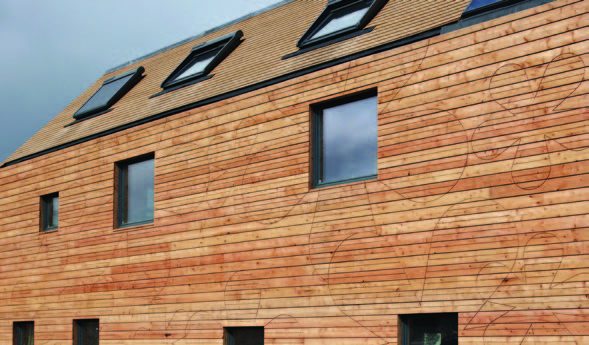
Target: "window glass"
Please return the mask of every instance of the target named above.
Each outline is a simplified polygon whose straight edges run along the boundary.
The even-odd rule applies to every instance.
[[[322,129],[322,175],[319,183],[325,183],[353,179],[377,174],[377,157],[378,151],[377,134],[377,97],[373,97],[324,109],[323,108]]]
[[[472,0],[471,2],[465,11],[466,12],[485,6],[491,4],[502,1],[503,0]]]
[[[76,112],[79,113],[84,113],[92,111],[94,109],[100,108],[106,106],[109,100],[124,86],[127,81],[133,77],[133,74],[128,75],[128,76],[121,78],[109,83],[104,85]]]
[[[43,208],[42,209],[43,213],[42,218],[42,228],[44,231],[49,230],[58,229],[59,211],[59,198],[58,194],[50,194],[42,197]]]
[[[226,344],[229,345],[264,345],[264,327],[231,327],[226,329],[225,335],[227,339]]]
[[[121,170],[122,178],[122,190],[119,192],[123,195],[121,199],[123,212],[121,224],[128,224],[144,222],[153,220],[154,210],[154,158],[142,161],[123,166]]]
[[[458,345],[458,318],[456,313],[449,313],[445,314],[431,314],[413,315],[405,316],[405,333],[409,334],[402,334],[405,339],[408,337],[408,342],[405,341],[404,344],[411,345]]]
[[[350,13],[341,11],[343,12],[337,14],[331,19],[316,33],[310,38],[313,39],[333,33],[338,31],[344,29],[357,25],[367,12],[369,7],[357,10]]]
[[[216,55],[218,51],[218,49],[208,53],[198,56],[193,64],[187,69],[177,77],[174,80],[178,80],[195,74],[202,73],[207,66],[209,65]]]
[[[76,340],[75,345],[99,345],[99,320],[76,320]]]
[[[14,330],[14,340],[13,345],[34,345],[34,322],[16,322],[13,324]]]

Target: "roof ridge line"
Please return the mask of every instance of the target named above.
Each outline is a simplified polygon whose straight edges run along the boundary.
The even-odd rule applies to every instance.
[[[128,61],[112,68],[106,70],[104,74],[110,73],[140,61],[156,55],[179,46],[196,39],[207,35],[258,15],[269,11],[286,4],[287,4],[292,2],[296,0],[282,0],[275,4],[268,6],[257,11],[252,12],[231,21],[207,30],[196,35],[195,35],[152,52],[135,59]]]

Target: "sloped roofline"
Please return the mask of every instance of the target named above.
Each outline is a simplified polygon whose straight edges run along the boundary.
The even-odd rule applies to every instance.
[[[205,31],[165,47],[132,60],[126,62],[107,70],[104,74],[107,74],[118,70],[125,67],[172,49],[194,40],[205,36],[230,26],[246,20],[279,7],[295,1],[296,0],[282,0],[282,1],[250,13],[231,21]]]

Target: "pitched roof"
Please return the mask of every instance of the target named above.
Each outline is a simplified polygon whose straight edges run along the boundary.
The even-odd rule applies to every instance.
[[[5,162],[18,161],[49,150],[67,146],[89,137],[93,137],[159,116],[169,115],[179,110],[214,101],[223,95],[230,96],[238,90],[275,81],[282,76],[291,75],[331,61],[375,48],[458,20],[471,0],[443,0],[429,1],[399,0],[389,1],[367,27],[375,27],[371,32],[284,59],[284,56],[298,51],[297,42],[324,9],[329,0],[287,0],[253,15],[249,15],[146,56],[110,70],[11,155]],[[243,42],[219,65],[211,73],[213,77],[198,83],[152,97],[162,91],[161,84],[186,57],[194,46],[231,34],[238,30],[244,31]],[[105,80],[141,66],[145,67],[145,78],[116,103],[110,112],[73,124],[73,114],[98,90]]]

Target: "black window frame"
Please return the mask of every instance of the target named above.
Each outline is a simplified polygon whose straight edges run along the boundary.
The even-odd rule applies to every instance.
[[[77,121],[100,115],[105,113],[125,95],[143,78],[144,68],[140,66],[140,67],[122,74],[110,78],[104,81],[100,88],[74,113],[73,118]],[[126,83],[122,85],[116,93],[104,104],[98,107],[83,111],[82,110],[87,103],[91,101],[94,96],[99,93],[101,89],[107,85],[120,79],[128,77],[128,76],[133,75]]]
[[[362,30],[381,10],[389,0],[330,0],[325,9],[302,36],[297,43],[297,48],[306,48],[330,41],[336,41],[340,38]],[[329,34],[312,39],[313,36],[329,23],[333,16],[340,11],[345,11],[354,12],[354,9],[366,8],[368,6],[368,10],[362,18],[356,25],[345,28]]]
[[[542,5],[556,1],[557,0],[503,0],[470,10],[466,10],[470,5],[470,1],[464,12],[463,12],[459,21],[445,25],[442,28],[440,34],[444,34],[498,18]]]
[[[59,226],[59,212],[58,210],[57,225],[53,226],[49,226],[49,217],[50,211],[52,214],[53,208],[53,200],[57,199],[57,206],[59,211],[59,192],[56,192],[48,194],[42,195],[40,199],[40,232],[46,232],[58,230]]]
[[[243,33],[241,30],[235,32],[212,41],[203,43],[193,47],[189,54],[161,84],[161,88],[165,90],[173,90],[208,79],[213,76],[208,76],[227,56],[233,52],[242,41]],[[177,80],[175,79],[196,63],[203,56],[218,49],[218,51],[210,62],[202,71]]]
[[[126,183],[125,178],[124,170],[130,165],[150,160],[154,160],[154,194],[155,192],[155,153],[151,152],[146,154],[120,161],[115,163],[115,198],[116,202],[114,206],[115,214],[114,221],[115,219],[115,228],[119,229],[154,223],[155,215],[152,219],[135,222],[129,222],[127,223],[123,222],[125,209],[125,194],[124,187]],[[154,201],[154,207],[155,205],[155,199]]]
[[[399,315],[398,336],[401,345],[409,345],[411,331],[410,330],[409,322],[411,318],[426,318],[437,317],[445,319],[452,317],[455,321],[455,328],[457,341],[459,341],[459,333],[458,335],[459,327],[459,322],[458,313],[452,312],[448,313],[431,313],[411,314]]]
[[[73,330],[72,335],[73,345],[83,345],[83,332],[81,333],[80,331],[82,328],[84,323],[97,322],[98,326],[97,333],[98,331],[98,345],[100,342],[100,319],[96,318],[92,318],[94,319],[74,319],[73,322]]]
[[[17,321],[13,322],[13,345],[27,345],[22,343],[22,335],[18,332],[23,332],[23,330],[22,326],[32,326],[31,329],[32,334],[31,335],[33,339],[33,344],[34,342],[34,321]]]
[[[517,4],[527,0],[499,0],[493,3],[477,7],[473,9],[469,10],[468,9],[474,0],[471,0],[460,18],[465,18],[477,15],[483,13],[495,10]]]
[[[376,97],[378,102],[378,93],[377,89],[369,89],[354,94],[342,96],[312,105],[311,110],[313,124],[312,129],[312,187],[317,188],[326,187],[362,181],[378,179],[378,166],[376,175],[371,175],[349,179],[327,182],[320,182],[323,175],[323,113],[324,109],[330,108],[370,98]],[[378,134],[376,139],[378,148]],[[378,120],[378,112],[376,115]],[[377,164],[378,162],[378,154],[377,156]]]
[[[232,330],[241,329],[256,329],[261,330],[262,334],[263,344],[265,343],[265,330],[263,326],[255,326],[249,327],[240,326],[236,327],[224,327],[224,345],[241,345],[239,344],[235,344],[233,341],[233,336],[231,332]]]

